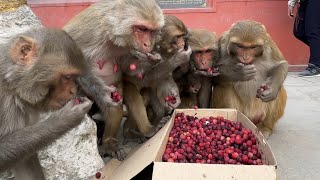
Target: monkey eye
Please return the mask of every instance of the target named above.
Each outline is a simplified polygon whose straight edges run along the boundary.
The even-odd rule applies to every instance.
[[[246,48],[240,44],[236,44],[237,47],[240,48]]]
[[[209,53],[213,50],[209,49],[208,49],[204,52],[207,53]]]
[[[147,32],[149,29],[143,26],[139,26],[138,29],[138,31],[143,32]]]
[[[255,46],[251,46],[250,49],[254,49],[258,47],[257,45]]]
[[[72,75],[63,75],[62,78],[63,82],[67,82],[71,80],[73,80],[74,76]]]
[[[180,38],[184,36],[184,34],[180,34],[182,35],[177,35],[176,38]]]

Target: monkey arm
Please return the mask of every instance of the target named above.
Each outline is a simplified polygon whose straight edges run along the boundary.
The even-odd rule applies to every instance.
[[[35,154],[39,150],[49,144],[72,128],[77,124],[73,123],[70,123],[69,119],[64,119],[66,118],[58,115],[61,113],[57,113],[51,115],[43,122],[30,126],[24,128],[15,132],[6,135],[0,138],[0,172],[12,168],[15,164],[21,160],[26,159]]]
[[[173,71],[173,76],[174,80],[177,80],[175,81],[182,79],[187,72],[188,74],[188,72],[190,68],[190,63],[188,62],[186,63],[185,63],[180,66]]]
[[[268,73],[268,79],[266,83],[271,86],[274,90],[278,92],[283,84],[288,72],[288,65],[287,61],[283,60],[284,61],[279,61]]]
[[[78,84],[80,85],[82,90],[90,97],[94,100],[99,107],[103,109],[108,106],[116,106],[122,103],[122,99],[118,102],[114,102],[112,98],[111,97],[111,92],[117,91],[116,90],[116,88],[105,85],[105,83],[98,77],[94,75],[90,72],[88,72],[84,75],[83,75],[77,79]]]
[[[268,71],[268,76],[265,82],[263,82],[258,90],[257,96],[264,102],[268,102],[273,100],[277,98],[278,93],[287,75],[288,69],[288,63],[285,61],[280,61],[276,63],[275,66]],[[262,88],[265,90],[261,91],[261,89]]]
[[[203,79],[201,83],[201,88],[198,95],[198,103],[200,108],[208,108],[210,104],[211,95],[212,91],[212,86],[211,79],[209,78],[203,77]]]
[[[158,64],[153,68],[145,74],[145,78],[143,80],[143,85],[145,86],[149,86],[154,83],[156,83],[155,80],[160,80],[165,78],[178,67],[183,64],[187,62],[189,62],[190,56],[192,52],[190,46],[186,52],[184,49],[181,49],[174,55],[168,60],[162,62]]]

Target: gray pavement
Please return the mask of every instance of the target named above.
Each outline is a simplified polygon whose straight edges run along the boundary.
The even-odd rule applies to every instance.
[[[273,135],[269,137],[269,142],[273,150],[275,156],[278,163],[278,167],[277,171],[279,180],[320,180],[320,77],[312,77],[306,78],[298,77],[296,72],[290,72],[285,82],[285,87],[287,91],[288,97],[285,113],[278,123]]]

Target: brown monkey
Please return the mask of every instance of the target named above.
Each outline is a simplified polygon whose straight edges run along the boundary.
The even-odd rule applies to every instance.
[[[180,87],[180,91],[182,100],[180,107],[183,108],[191,108],[194,106],[198,106],[202,108],[208,108],[210,104],[210,100],[212,89],[212,77],[218,76],[220,73],[215,72],[213,68],[217,60],[218,54],[218,43],[217,38],[215,33],[206,30],[198,29],[194,29],[190,31],[189,42],[190,47],[191,45],[192,52],[190,60],[190,68],[185,77],[178,81]]]
[[[82,103],[76,102],[74,98],[77,92],[76,78],[87,71],[87,66],[81,51],[76,44],[67,33],[61,30],[46,29],[42,28],[35,30],[30,30],[26,32],[15,36],[7,43],[0,46],[0,150],[0,172],[13,168],[16,179],[35,180],[45,179],[36,153],[36,152],[79,124],[89,110],[93,103],[86,98],[81,98]],[[39,113],[52,111],[51,115],[43,121],[39,120]]]
[[[283,116],[287,98],[283,83],[286,77],[288,69],[288,65],[282,54],[267,32],[265,27],[256,21],[246,21],[240,21],[233,25],[230,30],[224,33],[219,41],[219,47],[221,54],[219,65],[219,71],[223,74],[231,73],[238,63],[254,66],[257,71],[253,79],[249,80],[227,81],[218,81],[214,89],[212,98],[214,107],[219,108],[235,108],[244,113],[251,121],[257,125],[266,138],[270,135],[276,123]],[[260,89],[263,87],[262,92]]]
[[[149,134],[143,133],[143,130],[139,124],[143,124],[141,122],[149,121],[146,110],[146,108],[143,103],[143,99],[140,93],[140,89],[143,87],[149,87],[147,91],[155,91],[155,87],[159,87],[158,86],[159,81],[170,78],[169,75],[172,71],[179,67],[182,64],[188,63],[191,50],[189,46],[185,43],[188,33],[187,29],[181,20],[173,16],[165,16],[165,24],[161,30],[161,39],[157,46],[159,47],[157,51],[161,54],[163,61],[159,63],[146,73],[145,74],[142,79],[138,80],[131,77],[130,79],[126,78],[126,80],[134,84],[130,85],[127,84],[124,88],[124,99],[125,103],[128,107],[128,119],[125,124],[124,132],[124,136],[128,139],[133,139],[129,137],[129,129],[135,129],[136,126],[138,126],[138,130],[148,137],[152,136],[161,126],[162,124]],[[164,108],[167,104],[163,104],[162,109],[161,107],[158,112],[153,113],[158,115],[155,121],[154,125],[156,125],[163,116],[162,115],[164,110],[159,111]],[[162,93],[164,96],[159,99],[165,99],[168,94]],[[167,93],[171,91],[170,89],[167,89]],[[180,99],[178,95],[176,98]],[[148,92],[147,94],[153,94]],[[177,95],[180,93],[174,93]],[[133,124],[138,123],[135,125]]]
[[[133,51],[144,53],[149,53],[153,48],[160,30],[164,23],[162,11],[154,0],[119,0],[115,1],[103,0],[91,6],[73,18],[64,28],[78,44],[83,51],[86,59],[90,64],[94,72],[97,76],[102,77],[106,85],[114,84],[118,88],[120,93],[122,93],[121,72],[118,64],[121,57],[129,54]],[[116,136],[119,130],[122,117],[122,106],[110,107],[111,102],[102,103],[98,103],[101,96],[106,96],[96,91],[95,84],[91,82],[94,77],[83,77],[81,83],[86,92],[97,96],[93,98],[102,112],[106,124],[104,133],[103,142],[106,153],[121,160],[126,157],[126,153],[119,144]],[[152,127],[148,121],[140,123],[143,125],[144,133],[148,133]],[[106,94],[110,96],[110,92]]]
[[[137,57],[131,57],[125,61],[120,61],[125,63],[120,63],[122,71],[124,69],[124,80],[126,85],[124,88],[124,102],[128,108],[128,113],[127,120],[124,126],[124,134],[125,140],[129,141],[137,139],[140,140],[144,137],[150,138],[166,123],[161,121],[166,112],[177,107],[180,103],[180,99],[178,89],[170,74],[173,70],[173,69],[186,61],[190,55],[192,49],[188,48],[188,50],[180,49],[171,59],[164,61],[154,57],[161,57],[156,55],[150,59],[150,56],[144,57],[140,55]],[[144,121],[153,122],[153,131],[149,131],[149,133],[137,133],[141,132],[141,118],[147,119]],[[165,98],[169,96],[176,98],[175,103],[171,102],[164,102]],[[147,115],[146,105],[149,105],[151,110],[155,111],[152,116]],[[151,99],[156,102],[151,103],[145,99]],[[141,77],[136,77],[139,73],[144,75]],[[134,128],[134,136],[130,132]],[[131,65],[134,65],[134,68],[130,70]],[[140,93],[142,88],[144,93]],[[154,62],[156,58],[158,61]],[[148,58],[150,60],[144,60]],[[138,134],[138,137],[134,137]]]

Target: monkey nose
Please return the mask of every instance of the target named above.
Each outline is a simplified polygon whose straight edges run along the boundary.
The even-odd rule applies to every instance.
[[[151,52],[152,48],[151,50],[151,45],[148,43],[144,43],[142,49],[143,53],[147,53]]]

